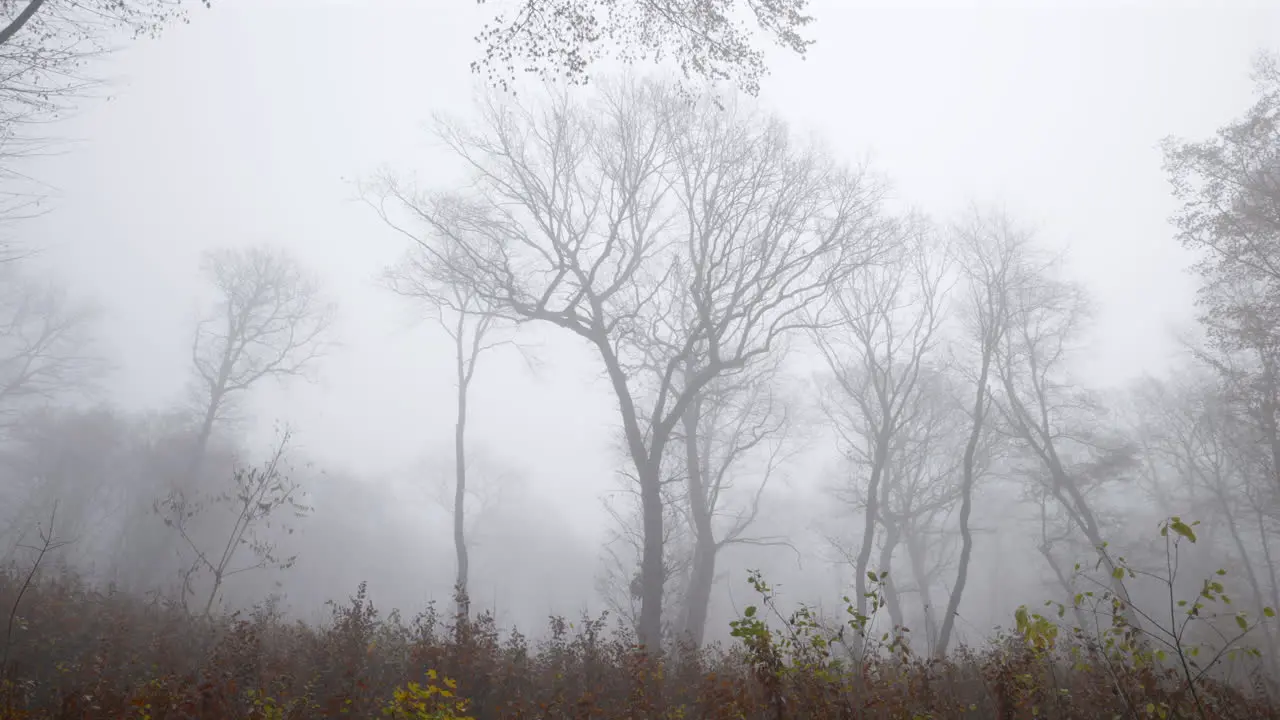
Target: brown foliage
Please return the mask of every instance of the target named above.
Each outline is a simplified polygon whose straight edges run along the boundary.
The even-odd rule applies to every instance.
[[[757,662],[744,650],[678,648],[661,661],[639,651],[630,632],[609,629],[604,616],[573,623],[553,617],[544,640],[533,644],[518,633],[500,634],[491,617],[442,619],[432,606],[407,623],[395,611],[384,617],[369,601],[363,585],[346,604],[332,604],[330,620],[318,626],[286,622],[270,601],[249,614],[213,619],[191,617],[175,607],[89,587],[67,573],[45,578],[31,587],[17,610],[21,630],[14,634],[9,671],[0,686],[0,718],[246,718],[381,717],[397,688],[442,676],[469,705],[468,714],[477,718],[1020,718],[1147,717],[1147,707],[1169,707],[1168,717],[1202,717],[1169,679],[1152,672],[1076,663],[1066,642],[1053,653],[1038,652],[1017,636],[998,636],[982,650],[962,649],[946,661],[917,658],[904,651],[865,663],[857,672],[827,672],[759,637],[751,638]],[[1213,718],[1276,718],[1280,712],[1232,688],[1210,685],[1204,705]],[[24,577],[19,572],[0,573],[0,607],[9,609]]]

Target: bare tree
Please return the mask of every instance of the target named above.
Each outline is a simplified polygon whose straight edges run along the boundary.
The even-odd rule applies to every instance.
[[[740,373],[715,379],[692,401],[672,437],[674,451],[664,461],[662,496],[664,505],[664,605],[680,604],[680,615],[663,621],[662,637],[696,646],[703,643],[719,553],[727,547],[737,545],[792,547],[787,538],[749,533],[760,514],[766,490],[793,449],[789,442],[790,418],[787,406],[778,396],[776,386],[784,354],[776,353],[753,362]],[[605,567],[597,585],[615,612],[638,625],[643,585],[639,571],[644,551],[643,511],[636,474],[624,471],[625,491],[606,501],[606,508],[615,522],[612,535],[605,548]]]
[[[894,628],[913,627],[906,619],[909,612],[903,598],[910,593],[919,596],[919,617],[925,628],[925,640],[930,649],[936,645],[938,634],[938,610],[931,594],[941,572],[949,566],[953,535],[943,525],[959,501],[959,461],[966,427],[955,399],[951,379],[941,369],[927,365],[920,372],[915,408],[905,414],[888,453],[891,461],[883,468],[877,512],[879,534],[877,572],[885,572],[879,591]],[[857,453],[846,453],[840,475],[830,493],[846,507],[840,511],[839,524],[846,526],[849,512],[866,514],[867,486],[848,479],[866,476],[866,462]],[[861,528],[856,532],[830,532],[826,540],[836,552],[838,561],[856,568],[861,548]],[[900,547],[909,555],[909,573],[899,575],[893,564]]]
[[[0,420],[7,428],[19,413],[31,408],[33,403],[45,402],[86,388],[106,367],[102,359],[92,352],[91,330],[97,314],[92,307],[75,305],[60,286],[23,277],[14,265],[0,266]]]
[[[42,213],[39,204],[44,188],[33,188],[34,180],[16,166],[22,159],[44,155],[55,142],[38,134],[46,124],[71,108],[73,101],[87,95],[101,84],[86,71],[89,61],[113,49],[123,35],[156,36],[167,24],[188,21],[187,8],[196,2],[208,6],[208,0],[77,0],[0,0],[0,205],[0,226]],[[0,258],[24,254],[6,238],[0,242]]]
[[[715,379],[689,403],[677,434],[684,447],[684,496],[679,505],[692,534],[692,556],[687,592],[684,599],[683,638],[696,645],[703,643],[719,551],[730,545],[765,545],[790,546],[786,538],[759,536],[747,533],[760,514],[762,497],[788,454],[789,413],[775,388],[783,354],[777,353],[754,362],[740,373]]]
[[[223,249],[206,254],[203,267],[219,296],[211,313],[197,324],[192,350],[196,399],[201,417],[187,477],[196,476],[216,422],[226,417],[236,399],[263,378],[306,377],[328,346],[326,336],[334,316],[334,306],[324,301],[317,283],[285,252],[262,247]]]
[[[0,125],[11,131],[10,124],[16,121],[43,120],[64,107],[61,101],[87,88],[91,83],[81,72],[85,60],[108,50],[121,31],[137,36],[156,36],[169,22],[187,22],[188,16],[182,0],[1,0],[0,5]],[[199,4],[209,7],[209,0],[198,0]]]
[[[1203,360],[1223,374],[1240,401],[1249,407],[1270,454],[1271,477],[1280,488],[1280,342],[1280,160],[1280,63],[1275,55],[1261,54],[1254,60],[1255,102],[1241,117],[1218,130],[1214,138],[1194,143],[1168,138],[1164,145],[1166,172],[1180,206],[1172,218],[1182,244],[1199,255],[1195,269],[1202,279],[1198,300],[1209,347],[1198,352]]]
[[[799,34],[813,20],[806,12],[809,0],[607,0],[520,0],[514,12],[501,14],[485,27],[477,39],[485,46],[484,57],[472,63],[473,72],[486,71],[489,80],[506,89],[514,78],[517,65],[546,79],[563,77],[574,83],[586,83],[593,63],[610,55],[626,63],[672,58],[685,76],[714,81],[727,80],[753,96],[758,92],[760,79],[767,73],[763,51],[757,46],[750,23],[776,44],[803,56],[811,42]]]
[[[467,460],[466,447],[466,433],[468,414],[468,393],[480,356],[486,351],[512,342],[496,325],[501,319],[486,308],[480,295],[469,285],[451,282],[447,266],[434,263],[434,257],[415,244],[397,267],[389,271],[387,279],[393,292],[422,301],[436,322],[451,339],[454,347],[456,400],[454,447],[453,534],[457,569],[455,591],[460,603],[458,610],[464,616],[469,614],[468,591],[469,564],[466,537]],[[445,251],[456,254],[461,251],[455,249]],[[384,214],[384,220],[391,222]]]
[[[233,475],[233,485],[229,490],[193,498],[184,493],[172,493],[153,507],[168,526],[174,528],[194,558],[182,571],[182,598],[184,606],[196,592],[195,581],[201,574],[208,575],[209,585],[202,611],[206,617],[212,612],[227,580],[242,573],[268,568],[287,569],[293,565],[297,557],[277,555],[277,543],[265,534],[274,519],[279,524],[281,511],[292,512],[295,517],[304,517],[312,509],[300,501],[301,489],[286,473],[282,463],[292,433],[285,430],[278,445],[265,465],[260,468],[238,468]],[[218,526],[210,541],[206,542],[195,525],[201,520],[220,521],[224,518],[206,518],[206,513],[224,510],[230,520],[230,527]],[[247,548],[253,560],[241,565],[237,560]],[[292,534],[293,528],[284,525],[285,532]]]
[[[959,502],[959,469],[964,427],[963,416],[954,400],[950,378],[937,369],[932,369],[919,379],[918,409],[905,418],[890,455],[893,459],[885,476],[879,515],[886,532],[879,564],[880,570],[889,572],[885,587],[887,606],[896,625],[903,625],[899,596],[908,592],[918,593],[928,647],[932,650],[938,642],[937,608],[934,603],[932,589],[936,577],[947,564],[946,553],[951,543],[951,533],[944,531],[942,523]],[[896,580],[892,568],[893,551],[900,541],[910,557],[912,587]]]
[[[1201,253],[1198,270],[1209,282],[1205,292],[1212,292],[1212,282],[1238,274],[1280,284],[1280,61],[1275,55],[1261,54],[1254,61],[1255,103],[1241,118],[1221,128],[1214,139],[1191,143],[1168,137],[1164,144],[1166,171],[1176,196],[1183,203],[1173,217],[1182,244]]]
[[[1230,565],[1243,568],[1256,613],[1276,604],[1277,592],[1274,569],[1270,562],[1266,524],[1258,525],[1256,536],[1246,520],[1269,512],[1269,490],[1274,489],[1269,471],[1255,472],[1259,467],[1253,458],[1260,454],[1247,420],[1243,421],[1218,379],[1202,371],[1197,374],[1184,373],[1167,383],[1148,382],[1141,397],[1141,423],[1149,450],[1171,467],[1172,482],[1161,483],[1160,494],[1204,497],[1208,502],[1195,503],[1201,519],[1226,529],[1235,557]],[[1267,660],[1274,668],[1276,640],[1272,627],[1265,628],[1270,650]]]
[[[1089,394],[1070,382],[1066,368],[1069,354],[1087,316],[1087,299],[1078,285],[1053,277],[1053,258],[1037,258],[1028,244],[1020,246],[1021,263],[1006,296],[1005,331],[994,355],[994,368],[999,388],[994,405],[1000,415],[1003,429],[1042,469],[1047,489],[1078,531],[1083,534],[1111,578],[1114,593],[1121,603],[1119,616],[1136,629],[1140,621],[1134,613],[1124,578],[1107,547],[1103,524],[1087,491],[1093,479],[1086,471],[1098,464],[1109,468],[1129,455],[1124,443],[1111,443],[1099,430],[1101,409]],[[1098,458],[1073,462],[1072,455]]]
[[[620,476],[624,487],[603,497],[603,505],[612,522],[602,553],[603,564],[596,578],[596,588],[612,611],[632,628],[639,628],[644,598],[642,568],[646,543],[644,531],[644,510],[635,473],[623,472]],[[663,607],[682,602],[688,596],[694,557],[694,538],[685,513],[680,512],[685,501],[677,492],[681,484],[681,474],[664,471],[662,493],[664,517],[662,546],[663,550]],[[683,629],[682,618],[668,614],[661,620],[660,637],[680,642]]]
[[[1010,298],[1022,271],[1024,247],[1030,239],[1026,233],[1014,227],[1006,215],[984,214],[975,209],[954,231],[954,243],[967,294],[959,311],[964,324],[965,347],[976,369],[969,378],[973,392],[968,434],[961,465],[960,506],[958,517],[961,545],[956,574],[934,651],[936,656],[944,657],[950,643],[955,621],[967,582],[974,544],[973,530],[970,526],[975,485],[986,467],[982,450],[990,432],[991,390],[995,380],[995,358],[1008,330]]]
[[[833,320],[810,333],[828,368],[836,391],[822,403],[845,451],[858,470],[866,472],[861,540],[854,560],[855,606],[858,618],[867,616],[867,580],[877,527],[884,522],[879,509],[883,494],[882,483],[894,459],[890,456],[911,413],[919,412],[920,377],[935,346],[942,317],[944,268],[939,255],[930,245],[928,227],[908,225],[894,256],[841,279],[830,291],[828,308]],[[860,484],[862,476],[850,480]]]
[[[664,509],[660,468],[663,455],[690,402],[715,378],[739,371],[755,358],[769,353],[788,332],[806,325],[804,310],[820,301],[833,281],[879,253],[883,240],[876,184],[833,163],[815,148],[797,147],[782,123],[735,106],[720,112],[707,102],[690,104],[670,85],[629,80],[608,90],[586,105],[563,94],[538,107],[505,106],[492,99],[483,109],[483,131],[445,125],[442,137],[474,172],[470,193],[421,196],[401,189],[392,193],[443,239],[465,250],[455,256],[429,241],[422,245],[494,310],[518,321],[548,323],[584,339],[600,358],[618,402],[628,454],[636,471],[644,514],[643,600],[639,627],[642,643],[657,648],[662,625]]]

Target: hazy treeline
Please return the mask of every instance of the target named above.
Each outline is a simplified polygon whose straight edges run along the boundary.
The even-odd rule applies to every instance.
[[[1121,392],[1090,388],[1074,373],[1092,315],[1088,296],[1023,220],[979,206],[960,218],[932,218],[893,199],[880,176],[796,139],[783,121],[744,102],[694,101],[671,84],[624,78],[591,95],[562,94],[526,103],[491,98],[476,121],[442,121],[437,132],[470,170],[465,192],[441,192],[389,177],[367,188],[373,206],[412,243],[398,286],[446,314],[459,359],[459,455],[476,355],[502,326],[542,326],[574,334],[596,354],[620,408],[622,475],[635,503],[614,509],[619,532],[609,551],[605,596],[646,638],[703,636],[720,552],[735,545],[781,545],[811,556],[825,544],[847,573],[855,617],[881,603],[886,622],[915,629],[914,643],[940,655],[952,646],[975,596],[988,601],[1004,593],[979,566],[1041,567],[1044,586],[1019,589],[1065,599],[1096,590],[1076,570],[1097,568],[1135,628],[1151,621],[1168,590],[1144,575],[1167,566],[1158,524],[1175,515],[1208,527],[1194,553],[1184,551],[1180,579],[1197,586],[1204,573],[1229,567],[1239,587],[1234,607],[1257,617],[1277,600],[1271,558],[1275,410],[1266,306],[1276,232],[1274,115],[1280,84],[1272,58],[1257,63],[1257,104],[1212,140],[1166,142],[1167,172],[1183,208],[1173,220],[1181,241],[1201,257],[1200,330],[1185,340],[1186,358],[1169,378],[1148,378]],[[779,479],[820,465],[814,458],[833,460],[804,531],[774,532],[769,504],[789,491]],[[1079,607],[1075,621],[1096,623]]]

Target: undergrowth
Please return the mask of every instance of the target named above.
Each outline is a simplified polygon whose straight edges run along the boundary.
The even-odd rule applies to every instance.
[[[1068,605],[1048,603],[1043,614],[1020,608],[1010,628],[979,647],[963,647],[941,660],[913,652],[905,629],[876,630],[873,620],[851,611],[838,623],[805,608],[786,614],[777,608],[775,587],[753,574],[758,601],[732,624],[734,643],[726,648],[674,648],[659,657],[645,652],[626,628],[608,625],[606,616],[551,620],[545,640],[532,642],[518,632],[500,633],[491,616],[447,617],[432,606],[411,619],[375,609],[362,585],[346,603],[331,605],[328,621],[315,625],[286,621],[272,602],[240,616],[202,617],[162,603],[95,589],[68,572],[38,575],[16,570],[0,573],[0,606],[12,622],[0,671],[0,718],[300,720],[306,718],[387,718],[429,720],[500,718],[759,718],[772,720],[814,718],[1280,718],[1264,687],[1226,680],[1215,670],[1231,660],[1225,650],[1251,657],[1241,640],[1264,619],[1231,614],[1239,633],[1222,652],[1200,655],[1182,638],[1191,623],[1214,621],[1210,610],[1223,596],[1218,578],[1207,580],[1200,594],[1186,603],[1170,593],[1174,623],[1169,629],[1150,621],[1139,628],[1105,584],[1073,599],[1074,609],[1100,622],[1090,630],[1066,623]],[[1176,520],[1164,528],[1172,557],[1181,541],[1195,541],[1191,527]],[[871,576],[870,609],[878,607],[879,574]],[[1120,561],[1123,573],[1138,573]]]

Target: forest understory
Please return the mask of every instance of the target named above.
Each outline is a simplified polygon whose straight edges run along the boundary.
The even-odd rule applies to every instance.
[[[69,572],[51,573],[38,580],[12,570],[0,576],[0,606],[6,609],[0,719],[182,718],[263,720],[317,718],[763,718],[1280,718],[1262,677],[1250,678],[1246,662],[1222,658],[1215,677],[1188,678],[1171,663],[1147,664],[1069,630],[1058,635],[1052,619],[1020,612],[1015,626],[979,647],[961,647],[942,660],[913,653],[905,631],[886,634],[859,664],[838,647],[828,625],[800,611],[760,632],[754,605],[734,625],[734,644],[696,649],[678,645],[659,658],[642,651],[632,632],[607,617],[551,618],[540,642],[500,629],[485,612],[470,620],[430,607],[409,620],[398,612],[382,613],[370,603],[363,585],[344,603],[331,603],[329,621],[316,625],[286,621],[273,601],[245,613],[202,618],[160,601],[95,590]],[[773,609],[766,587],[759,618]]]

